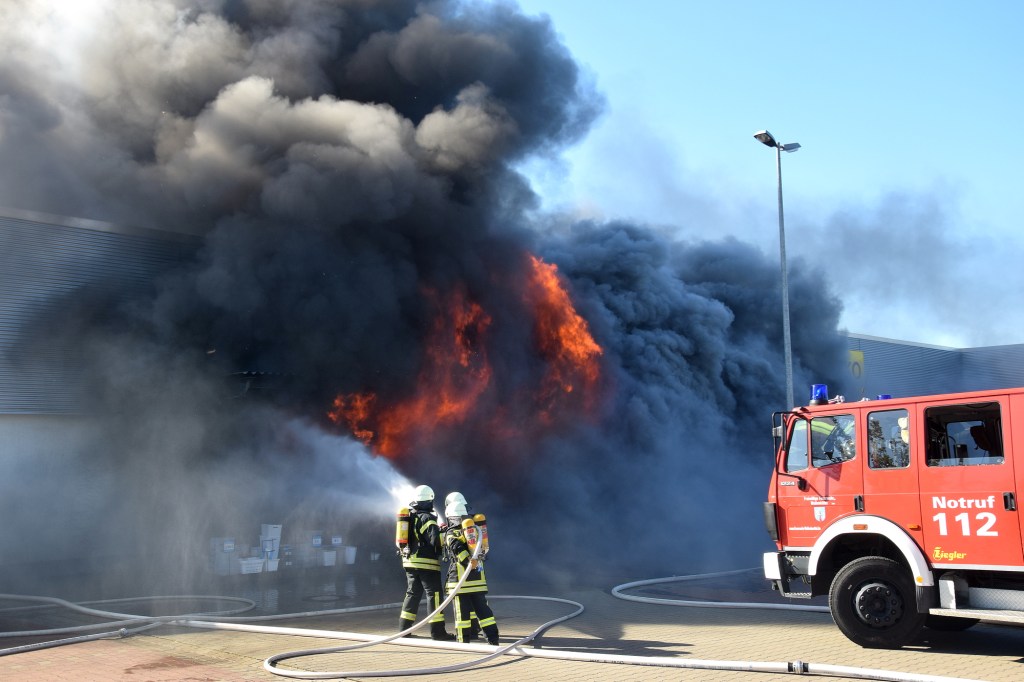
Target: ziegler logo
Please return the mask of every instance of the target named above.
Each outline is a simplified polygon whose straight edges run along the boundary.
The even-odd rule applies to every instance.
[[[932,558],[936,560],[957,560],[966,558],[967,554],[959,551],[944,551],[939,547],[935,547],[933,551]]]

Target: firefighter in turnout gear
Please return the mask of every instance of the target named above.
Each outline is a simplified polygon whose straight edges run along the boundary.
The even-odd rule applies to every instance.
[[[457,491],[454,491],[445,496],[445,510],[449,509],[453,503],[460,503],[465,505],[465,512],[469,514],[471,508],[463,494]],[[469,641],[482,637],[479,620],[475,612],[470,612],[471,627],[468,636]],[[479,557],[481,561],[486,558],[487,549],[486,545],[481,551]],[[447,530],[447,522],[442,526],[442,530]]]
[[[472,637],[472,617],[473,612],[479,619],[479,625],[490,644],[499,645],[499,632],[494,615],[486,599],[487,585],[482,563],[470,559],[472,554],[468,532],[476,532],[464,502],[454,501],[446,507],[447,528],[444,535],[446,548],[450,559],[447,576],[446,589],[450,592],[454,590],[466,571],[471,572],[454,599],[457,638],[459,642],[468,642]],[[463,523],[467,520],[471,530],[464,529]]]
[[[415,623],[419,606],[425,592],[429,611],[435,611],[443,600],[440,572],[441,534],[433,506],[434,492],[429,486],[421,485],[415,489],[408,511],[407,542],[403,545],[399,541],[399,550],[407,578],[407,588],[400,616],[400,631],[409,628]],[[452,641],[456,638],[445,630],[444,615],[442,611],[432,617],[430,623],[432,640]],[[400,512],[398,536],[402,534],[403,517]]]

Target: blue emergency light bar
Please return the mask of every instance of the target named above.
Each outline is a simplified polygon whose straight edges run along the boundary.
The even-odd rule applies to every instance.
[[[892,399],[892,395],[890,394],[878,394],[876,398],[878,400],[888,400]]]
[[[813,384],[811,388],[811,397],[808,405],[821,405],[828,404],[829,400],[828,393],[828,388],[826,384]]]

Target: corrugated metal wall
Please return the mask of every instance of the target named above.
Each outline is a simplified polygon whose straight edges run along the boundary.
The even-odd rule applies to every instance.
[[[29,339],[26,333],[43,313],[59,302],[73,306],[75,294],[90,286],[93,291],[109,294],[116,300],[151,285],[157,272],[193,253],[197,245],[196,238],[160,232],[122,228],[104,223],[5,210],[0,216],[0,413],[15,414],[67,413],[76,409],[73,387],[79,371],[65,346],[38,334]]]
[[[847,395],[847,399],[872,398],[879,394],[888,394],[899,397],[959,391],[962,357],[956,349],[919,345],[867,336],[848,334],[848,349],[864,352],[863,375],[858,386],[862,391],[861,395]]]
[[[848,349],[863,353],[862,376],[853,379],[856,395],[846,395],[847,399],[857,399],[885,393],[897,397],[1024,386],[1024,344],[990,347],[959,349],[927,345],[848,333]]]
[[[965,390],[977,390],[991,388],[1004,388],[1024,386],[1024,343],[1000,346],[963,349],[963,373]]]

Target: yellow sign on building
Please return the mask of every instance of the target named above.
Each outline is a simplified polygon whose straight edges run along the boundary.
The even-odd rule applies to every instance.
[[[857,350],[849,350],[849,366],[852,376],[856,379],[860,379],[863,377],[864,369],[864,355],[863,351]]]

